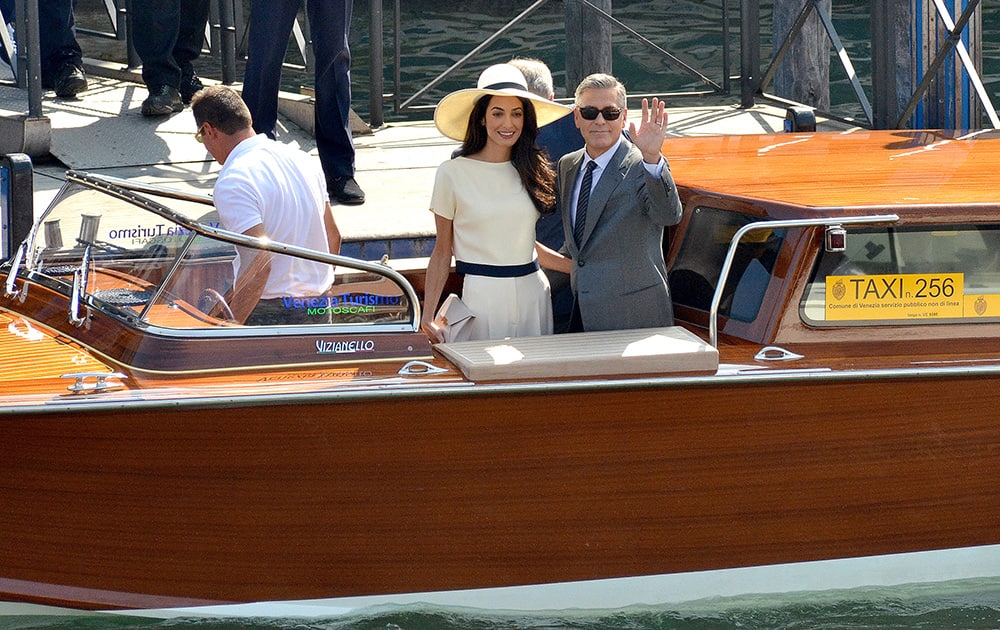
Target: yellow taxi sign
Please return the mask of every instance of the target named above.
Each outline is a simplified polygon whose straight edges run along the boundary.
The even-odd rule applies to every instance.
[[[827,276],[826,281],[825,312],[826,319],[835,321],[866,320],[946,319],[964,317],[967,300],[964,291],[964,273],[937,273],[933,274],[895,274],[848,276]]]

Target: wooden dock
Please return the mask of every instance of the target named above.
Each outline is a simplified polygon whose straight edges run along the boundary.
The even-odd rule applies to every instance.
[[[219,166],[194,138],[195,126],[190,109],[166,117],[146,118],[139,111],[147,92],[138,75],[106,63],[86,60],[90,88],[75,99],[56,99],[51,91],[43,98],[43,115],[51,125],[50,156],[34,159],[34,215],[43,212],[63,182],[66,169],[82,170],[210,195]],[[344,253],[368,259],[421,257],[428,255],[433,244],[434,222],[428,207],[436,166],[448,159],[458,144],[442,136],[430,121],[391,122],[372,130],[358,120],[355,137],[357,180],[367,194],[367,202],[360,206],[334,206],[335,217],[345,237]],[[740,109],[736,97],[729,103],[669,108],[669,134],[698,135],[780,133],[784,129],[785,110],[768,105],[758,105],[750,109]],[[283,95],[278,140],[296,144],[316,156],[315,142],[307,131],[313,114],[308,96]],[[27,90],[0,85],[0,116],[11,120],[27,112]],[[842,123],[819,120],[820,129],[846,129]]]

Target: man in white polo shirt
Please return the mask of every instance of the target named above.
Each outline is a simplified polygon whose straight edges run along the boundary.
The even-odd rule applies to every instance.
[[[324,177],[316,159],[297,149],[254,133],[248,108],[236,92],[226,86],[210,86],[196,93],[191,104],[198,130],[195,136],[222,166],[214,190],[215,206],[226,229],[246,235],[332,253],[339,253],[341,238],[328,201]],[[293,306],[302,302],[289,299],[324,296],[334,282],[333,266],[284,255],[245,249],[237,252],[234,287],[227,298],[235,320],[251,325],[310,323],[303,309]]]

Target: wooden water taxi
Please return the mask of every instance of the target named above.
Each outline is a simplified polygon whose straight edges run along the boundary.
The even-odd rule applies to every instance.
[[[993,179],[1000,166],[1000,136],[995,132],[860,132],[673,138],[664,142],[686,211],[665,247],[677,319],[675,327],[432,346],[418,328],[421,274],[395,270],[392,261],[364,262],[245,237],[222,230],[205,200],[83,173],[69,173],[66,185],[15,255],[0,268],[0,506],[0,599],[94,609],[138,609],[406,594],[485,593],[489,589],[712,573],[718,571],[956,550],[993,561],[967,569],[999,576],[1000,428],[993,414],[1000,405],[1000,205]],[[232,259],[244,247],[336,266],[336,282],[324,296],[292,296],[283,301],[294,322],[249,327],[233,312]],[[678,595],[665,587],[633,602],[672,601]]]

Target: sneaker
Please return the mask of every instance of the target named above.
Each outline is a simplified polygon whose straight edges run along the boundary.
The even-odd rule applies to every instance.
[[[53,88],[57,97],[66,98],[74,97],[88,88],[88,83],[82,68],[71,63],[67,63],[58,71],[53,81]]]
[[[182,76],[179,92],[181,97],[182,102],[186,105],[190,103],[195,93],[196,93],[204,87],[200,79],[195,73],[189,76]]]
[[[178,90],[170,86],[162,85],[150,89],[148,98],[142,103],[141,112],[143,116],[160,116],[182,111],[184,106]]]
[[[338,177],[329,181],[328,186],[328,190],[331,200],[335,200],[342,204],[353,205],[359,205],[365,203],[365,194],[353,177]]]

